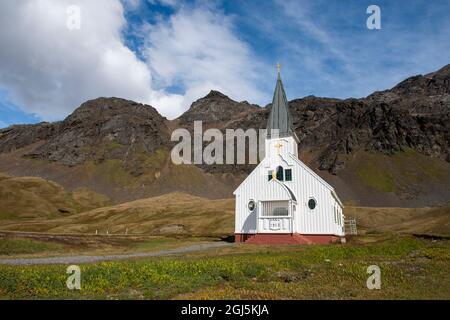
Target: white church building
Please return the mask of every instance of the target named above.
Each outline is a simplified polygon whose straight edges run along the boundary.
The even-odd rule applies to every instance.
[[[298,158],[298,145],[299,141],[294,131],[288,103],[279,72],[271,110],[267,126],[267,136],[265,142],[265,157],[254,170],[239,186],[234,192],[236,202],[235,213],[235,242],[262,243],[295,244],[330,243],[344,239],[345,235],[343,205],[333,188]]]

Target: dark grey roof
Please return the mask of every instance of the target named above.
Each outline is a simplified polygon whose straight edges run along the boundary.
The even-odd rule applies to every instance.
[[[278,72],[278,77],[273,99],[272,105],[267,125],[267,130],[269,137],[272,129],[278,129],[280,136],[283,136],[294,132],[292,123],[292,119],[289,110],[289,106],[284,89],[280,75]]]

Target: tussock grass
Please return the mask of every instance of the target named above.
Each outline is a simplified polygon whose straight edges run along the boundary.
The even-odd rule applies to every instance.
[[[437,235],[450,236],[450,203],[441,207],[423,208],[381,208],[359,207],[345,207],[345,215],[348,217],[356,218],[358,227],[366,230],[370,232],[389,232],[415,234]]]
[[[6,230],[36,231],[58,233],[93,233],[97,230],[104,233],[108,230],[110,234],[124,234],[127,229],[129,234],[167,235],[167,234],[198,235],[206,236],[213,235],[221,235],[233,233],[234,223],[234,199],[214,200],[193,196],[183,193],[172,193],[161,196],[137,200],[109,207],[100,208],[89,211],[83,213],[55,219],[34,220],[18,223],[9,223],[1,228]]]
[[[19,220],[37,218],[51,218],[68,215],[107,205],[110,203],[109,197],[93,192],[86,188],[81,188],[77,189],[72,192],[68,192],[60,185],[51,181],[36,177],[10,177],[2,174],[0,181],[0,220]]]
[[[353,165],[356,175],[363,184],[376,190],[389,193],[391,192],[399,194],[409,189],[413,186],[419,187],[424,182],[445,183],[448,179],[450,173],[448,163],[441,159],[429,157],[407,148],[403,151],[398,151],[390,155],[372,152],[359,152],[356,156],[357,159]]]
[[[5,255],[32,254],[36,253],[49,252],[60,252],[63,248],[63,246],[58,244],[52,243],[47,243],[33,240],[29,239],[11,238],[3,238],[3,236],[0,240],[0,256]]]
[[[156,299],[355,299],[450,299],[450,275],[447,270],[450,260],[450,247],[446,241],[427,241],[409,237],[402,237],[378,241],[363,245],[359,244],[316,246],[294,246],[268,247],[247,245],[192,254],[181,257],[170,257],[81,265],[81,291],[69,291],[65,285],[66,280],[65,265],[15,267],[0,266],[0,298],[68,298],[85,299],[90,298],[113,299],[119,298]],[[382,290],[367,290],[367,267],[373,264],[380,266],[382,274]]]
[[[54,218],[21,220],[20,222],[9,221],[3,224],[0,219],[0,229],[6,230],[47,232],[56,233],[70,233],[93,234],[96,230],[100,233],[123,234],[128,230],[128,234],[202,236],[221,236],[233,234],[234,228],[234,199],[212,200],[178,192],[150,198],[142,199],[113,206],[103,207],[77,214]],[[358,227],[361,232],[389,232],[413,234],[438,235],[450,236],[450,203],[444,206],[429,208],[378,208],[347,206],[343,211],[347,218],[356,218]],[[81,196],[78,201],[82,201]]]

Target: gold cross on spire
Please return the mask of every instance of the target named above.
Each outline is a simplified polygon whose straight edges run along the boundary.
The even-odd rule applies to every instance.
[[[275,149],[276,147],[277,149],[278,156],[280,153],[281,146],[282,148],[283,146],[281,143],[281,142],[279,142],[275,145]]]
[[[278,62],[276,66],[277,68],[278,74],[280,74],[281,64],[279,63]]]

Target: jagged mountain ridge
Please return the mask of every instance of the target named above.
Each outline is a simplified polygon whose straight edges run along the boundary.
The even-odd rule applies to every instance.
[[[254,166],[250,165],[242,166],[231,165],[199,166],[199,170],[191,168],[177,169],[170,165],[169,152],[174,143],[170,141],[171,130],[179,126],[192,130],[194,120],[202,120],[204,129],[212,127],[224,130],[228,128],[265,128],[270,106],[264,108],[244,102],[237,102],[215,90],[193,103],[188,111],[175,120],[169,121],[160,115],[153,107],[118,98],[101,98],[89,101],[83,104],[64,120],[60,122],[13,126],[0,130],[0,161],[0,170],[19,175],[30,174],[30,161],[45,161],[42,165],[33,166],[32,174],[44,176],[73,187],[87,183],[94,190],[91,182],[70,183],[66,179],[77,179],[67,167],[78,168],[87,164],[100,165],[115,163],[115,169],[138,180],[115,181],[115,192],[99,191],[119,198],[123,192],[130,193],[122,199],[129,199],[171,191],[184,191],[216,197],[230,195],[232,190]],[[300,157],[327,180],[338,185],[345,184],[341,189],[355,189],[349,175],[357,154],[371,152],[382,155],[394,156],[398,152],[407,152],[411,150],[436,161],[443,175],[447,175],[449,157],[450,64],[438,71],[424,76],[414,76],[403,81],[391,89],[374,93],[363,99],[340,99],[309,97],[292,100],[290,106],[295,128],[300,140]],[[398,192],[401,201],[410,199],[428,190],[411,191],[407,188]],[[348,191],[348,198],[364,204],[372,205],[353,191]],[[448,200],[448,193],[443,192],[431,202]],[[190,171],[189,176],[177,182],[174,176],[175,169],[178,176]],[[194,180],[208,184],[208,188],[192,184]],[[440,183],[448,189],[447,180],[441,179]],[[16,166],[4,161],[16,161]],[[433,185],[429,190],[441,189]],[[380,194],[389,193],[387,188]],[[61,166],[56,169],[49,165]],[[59,170],[65,173],[54,174]],[[205,182],[211,180],[211,185]]]

